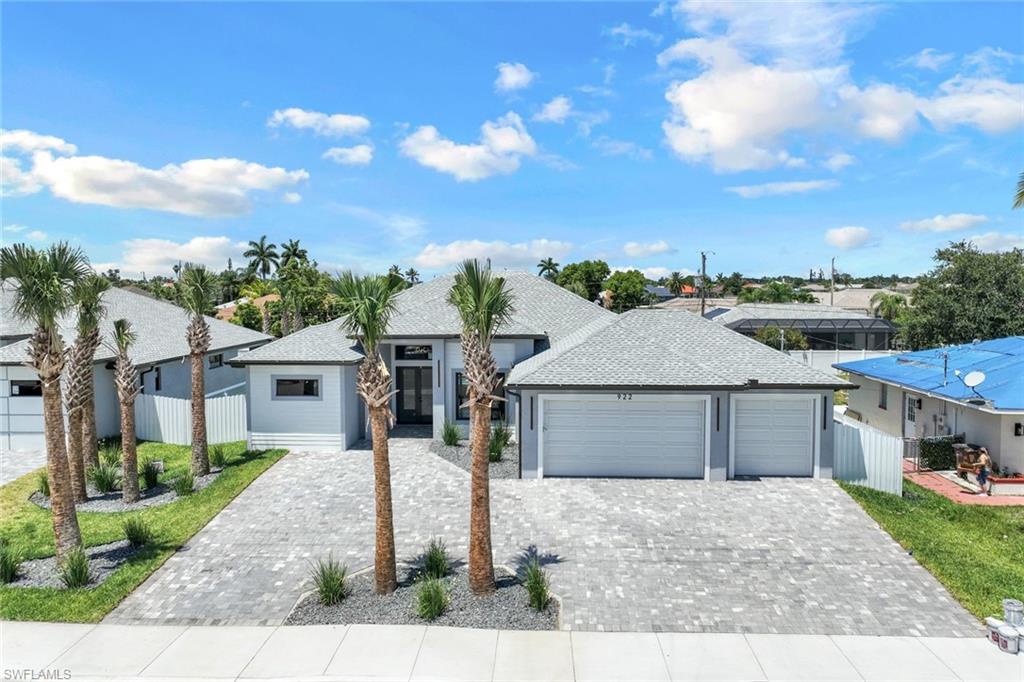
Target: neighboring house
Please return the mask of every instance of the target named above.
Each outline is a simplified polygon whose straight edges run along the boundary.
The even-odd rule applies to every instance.
[[[837,364],[836,368],[848,373],[860,389],[850,392],[847,414],[888,433],[907,438],[914,438],[963,433],[968,442],[985,446],[996,463],[1013,471],[1024,472],[1024,337],[1016,336],[963,345],[919,351],[882,358]],[[984,381],[972,389],[963,382],[969,372],[984,372]]]
[[[365,409],[356,391],[356,373],[363,356],[355,342],[341,330],[341,322],[337,320],[299,331],[236,358],[233,363],[248,370],[248,429],[251,448],[282,447],[297,449],[335,450],[348,448],[366,434]],[[391,406],[398,424],[430,425],[434,437],[439,439],[446,419],[468,430],[468,408],[462,406],[467,397],[460,340],[461,321],[456,310],[447,301],[455,276],[445,275],[404,290],[397,297],[386,340],[381,349],[397,391]],[[502,272],[513,298],[513,313],[491,345],[501,375],[507,374],[516,363],[532,356],[596,320],[614,320],[618,316],[541,277],[526,272]],[[507,395],[508,400],[495,402],[491,418],[515,426],[518,412],[515,395]]]
[[[754,336],[759,329],[770,326],[800,331],[807,339],[811,350],[888,350],[893,342],[896,330],[894,325],[887,320],[862,313],[822,304],[792,303],[743,303],[725,311],[712,309],[709,315],[715,322],[747,336]]]
[[[185,335],[190,316],[185,310],[171,303],[119,288],[112,288],[102,295],[106,312],[100,327],[104,342],[95,355],[95,395],[98,436],[103,437],[120,433],[118,404],[113,376],[112,328],[114,320],[124,318],[130,321],[138,338],[131,350],[132,360],[140,370],[143,394],[184,398],[190,397],[190,378],[189,351]],[[5,289],[0,306],[0,336],[4,344],[0,349],[0,446],[6,449],[41,449],[44,445],[41,388],[36,372],[24,365],[32,325],[16,318],[10,310],[9,290]],[[245,372],[227,364],[237,353],[267,343],[272,337],[209,317],[212,345],[205,362],[207,395],[244,392]],[[61,321],[61,333],[67,346],[74,342],[75,322],[73,313]]]
[[[695,287],[685,284],[680,288],[680,293],[678,297],[670,291],[668,287],[659,285],[646,285],[646,290],[656,302],[658,304],[667,302],[678,298],[685,299],[694,297],[696,293]]]
[[[253,299],[243,297],[231,302],[218,305],[215,314],[216,318],[225,321],[230,321],[240,304],[251,303],[262,311],[262,310],[267,303],[280,300],[280,294],[272,293]]]
[[[700,313],[701,305],[701,301],[699,297],[690,297],[682,296],[665,301],[654,305],[653,307],[662,309],[675,310],[687,310],[685,311]],[[720,307],[734,307],[738,302],[736,297],[728,297],[717,296],[704,298],[705,312]]]
[[[876,316],[875,306],[872,302],[872,298],[879,293],[891,294],[896,293],[904,296],[909,304],[912,292],[916,284],[899,285],[896,289],[865,288],[851,287],[837,290],[833,293],[828,292],[827,287],[804,287],[812,292],[819,303],[829,305],[870,316]]]

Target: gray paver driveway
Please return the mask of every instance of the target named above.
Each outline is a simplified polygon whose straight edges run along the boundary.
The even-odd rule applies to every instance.
[[[719,483],[661,480],[550,479],[541,481],[492,480],[492,520],[496,561],[510,566],[529,546],[535,546],[548,563],[553,590],[562,598],[562,627],[575,630],[611,630],[958,636],[978,636],[981,626],[833,482],[789,479]],[[373,543],[372,468],[368,450],[339,453],[292,453],[258,479],[111,614],[109,622],[207,623],[281,623],[308,584],[309,562],[330,552],[354,569],[371,566]],[[431,536],[444,537],[454,554],[464,556],[469,482],[467,473],[427,452],[427,440],[393,439],[391,448],[395,509],[395,531],[399,557],[413,557]]]
[[[46,465],[46,453],[41,450],[5,450],[0,450],[0,485],[5,484],[30,472]]]

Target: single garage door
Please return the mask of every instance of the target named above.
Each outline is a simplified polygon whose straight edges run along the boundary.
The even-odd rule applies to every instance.
[[[735,476],[811,476],[813,472],[815,424],[815,396],[763,395],[759,396],[735,396],[732,406],[732,429],[733,472]]]
[[[600,394],[602,395],[542,397],[541,465],[543,476],[700,478],[704,477],[706,400],[703,396],[677,396],[630,394]]]

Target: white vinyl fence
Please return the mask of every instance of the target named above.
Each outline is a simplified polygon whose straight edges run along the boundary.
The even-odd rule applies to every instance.
[[[136,432],[139,439],[184,445],[191,445],[191,402],[187,399],[148,395],[138,395],[135,404]],[[216,443],[237,441],[246,439],[246,395],[232,395],[205,399],[205,406],[208,443]]]
[[[903,449],[902,439],[849,419],[836,419],[834,423],[834,451],[833,478],[868,487],[881,491],[898,495],[902,495],[903,473],[902,469]]]
[[[868,350],[797,350],[795,351],[787,351],[788,355],[816,369],[837,375],[838,371],[831,366],[834,364],[881,357],[895,354],[902,351],[892,351],[884,350],[880,351]]]

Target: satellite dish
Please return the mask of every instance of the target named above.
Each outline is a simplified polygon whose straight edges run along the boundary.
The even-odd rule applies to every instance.
[[[963,381],[965,385],[972,389],[981,384],[985,381],[986,375],[980,371],[971,371],[964,377]]]

